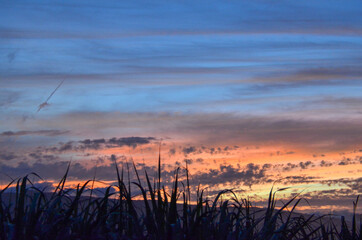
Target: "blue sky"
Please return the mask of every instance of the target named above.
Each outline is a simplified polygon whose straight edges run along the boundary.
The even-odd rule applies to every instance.
[[[148,2],[144,1],[125,2],[113,1],[102,3],[95,1],[58,1],[50,3],[43,1],[2,1],[0,12],[0,85],[1,131],[20,130],[26,128],[42,128],[36,121],[43,118],[61,119],[63,115],[87,112],[153,113],[188,114],[208,113],[271,117],[282,116],[296,120],[318,119],[323,120],[339,119],[352,120],[360,119],[360,109],[357,103],[361,100],[362,25],[361,2],[352,0],[342,4],[338,1],[266,2],[229,1],[221,4],[217,1]],[[36,109],[63,79],[64,83],[39,114],[35,114]],[[33,119],[33,125],[24,123],[24,119]],[[59,124],[61,129],[70,128]]]

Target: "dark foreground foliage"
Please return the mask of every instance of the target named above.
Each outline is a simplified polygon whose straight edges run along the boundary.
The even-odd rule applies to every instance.
[[[143,199],[143,207],[139,210],[131,196],[131,184],[126,185],[123,178],[123,169],[120,173],[116,163],[117,183],[117,189],[115,193],[111,191],[112,185],[107,188],[103,197],[99,198],[92,197],[93,186],[94,180],[78,186],[73,192],[64,188],[69,168],[53,192],[49,194],[35,187],[27,176],[11,183],[5,188],[0,191],[0,239],[4,240],[47,239],[88,239],[199,239],[259,239],[263,240],[272,239],[319,239],[323,240],[336,239],[353,240],[362,239],[361,231],[362,225],[357,226],[355,215],[358,198],[354,204],[352,224],[347,224],[344,218],[337,224],[328,217],[307,216],[293,213],[300,200],[297,195],[291,199],[280,208],[276,209],[275,191],[270,191],[268,206],[259,214],[247,199],[240,199],[230,190],[221,191],[213,201],[206,200],[203,194],[203,190],[197,190],[196,204],[190,205],[190,190],[188,178],[185,184],[178,180],[178,170],[175,171],[175,178],[171,193],[167,193],[161,182],[160,165],[159,159],[158,179],[152,182],[145,171],[146,187],[142,186],[136,167],[134,169],[138,181],[133,183],[141,192]],[[5,201],[4,193],[12,184],[16,184],[16,189],[11,200]],[[235,196],[226,201],[221,201],[221,196],[227,193]],[[85,196],[86,191],[90,191],[90,195]]]

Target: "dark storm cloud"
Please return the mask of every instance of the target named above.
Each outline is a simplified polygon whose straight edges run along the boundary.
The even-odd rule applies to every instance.
[[[34,135],[52,136],[56,136],[63,135],[69,133],[69,131],[53,130],[37,130],[33,131],[17,131],[15,132],[11,131],[7,131],[0,133],[0,136],[4,136],[8,137],[13,136],[17,136]]]

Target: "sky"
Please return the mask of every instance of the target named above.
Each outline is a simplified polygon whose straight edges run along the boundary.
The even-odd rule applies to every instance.
[[[187,162],[193,189],[199,184],[207,190],[210,197],[222,189],[232,188],[242,197],[248,196],[261,205],[271,188],[291,187],[278,196],[285,199],[298,193],[310,202],[301,208],[316,211],[347,211],[352,209],[352,202],[362,190],[362,1],[293,1],[178,1],[43,1],[0,1],[0,185],[31,172],[36,172],[43,177],[42,184],[49,187],[64,174],[67,164],[71,161],[70,184],[94,178],[111,185],[115,179],[114,159],[121,167],[134,161],[138,169],[144,169],[155,174],[160,144],[164,184],[172,181],[174,171],[178,166],[183,172]],[[47,100],[60,83],[56,92]]]

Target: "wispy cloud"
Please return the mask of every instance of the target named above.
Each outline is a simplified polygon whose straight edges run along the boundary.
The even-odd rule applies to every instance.
[[[16,136],[35,135],[53,136],[57,136],[62,135],[69,133],[69,131],[55,130],[35,130],[31,131],[27,130],[23,130],[25,131],[7,131],[0,133],[0,136],[7,137]]]
[[[120,138],[112,137],[114,138],[106,139],[103,138],[99,139],[89,139],[81,140],[77,142],[70,142],[62,144],[58,147],[50,148],[54,151],[58,151],[61,152],[69,150],[97,150],[105,148],[111,148],[127,146],[130,147],[135,148],[140,145],[144,145],[149,144],[157,140],[153,137],[124,137]]]
[[[17,158],[18,157],[15,153],[11,152],[1,152],[0,154],[0,158],[1,160],[10,161]]]
[[[32,123],[49,128],[53,128],[62,123],[63,128],[87,135],[101,136],[107,138],[113,138],[112,134],[108,133],[109,129],[117,129],[117,134],[124,135],[147,135],[159,138],[167,138],[165,137],[188,139],[195,143],[223,145],[228,145],[232,146],[240,144],[247,145],[274,145],[283,144],[304,149],[335,150],[349,148],[356,148],[362,144],[361,123],[358,119],[318,120],[311,119],[307,116],[303,119],[296,119],[274,116],[241,116],[237,114],[210,113],[188,114],[158,113],[133,113],[75,112],[44,119],[38,119]],[[35,131],[28,133],[48,134],[64,134],[64,131],[52,131]],[[11,135],[16,133],[8,132],[1,135]],[[28,134],[26,130],[16,134]],[[132,133],[128,130],[132,128]]]
[[[243,188],[268,188],[276,178],[280,184],[319,186],[331,204],[336,204],[329,189],[335,189],[339,200],[344,203],[360,190],[358,179],[362,140],[361,107],[361,82],[362,28],[361,1],[353,0],[342,4],[338,1],[282,1],[278,3],[240,1],[220,3],[216,1],[151,2],[142,0],[128,1],[47,2],[43,0],[1,2],[0,19],[8,25],[0,27],[0,160],[0,171],[14,177],[35,171],[45,178],[54,179],[63,176],[68,160],[73,159],[71,179],[82,180],[92,178],[96,169],[98,178],[112,181],[115,176],[111,156],[121,161],[132,160],[122,154],[133,152],[136,166],[148,170],[151,177],[158,168],[153,167],[156,141],[166,139],[162,144],[164,179],[172,180],[174,167],[189,164],[194,186],[200,183],[215,188],[209,191],[215,193],[218,186],[239,186]],[[34,115],[32,109],[40,103],[39,111],[48,105],[50,100],[58,107],[49,108],[46,114]],[[318,205],[322,201],[313,190],[309,197]],[[58,86],[50,95],[47,90]],[[348,172],[351,178],[341,179]],[[62,85],[63,79],[67,79],[67,84]]]
[[[341,7],[338,1],[321,2],[307,1],[290,3],[284,2],[275,6],[265,2],[252,3],[246,2],[231,2],[223,4],[223,8],[218,7],[217,1],[201,1],[197,3],[192,2],[194,7],[190,8],[187,2],[163,4],[150,4],[144,1],[138,1],[131,3],[122,3],[115,1],[111,1],[107,4],[90,1],[85,5],[81,3],[70,4],[58,3],[51,5],[40,2],[12,4],[3,4],[4,12],[9,11],[4,16],[11,19],[12,12],[18,8],[23,12],[37,14],[38,17],[28,31],[24,31],[16,21],[2,31],[5,37],[66,38],[95,38],[137,36],[149,36],[169,34],[175,35],[229,33],[254,33],[263,32],[278,33],[293,32],[297,33],[352,34],[358,34],[361,30],[359,22],[360,16],[357,10],[361,4],[357,1],[352,1]],[[64,26],[57,17],[60,14],[67,16]],[[75,21],[86,31],[79,32],[77,27],[70,24]],[[82,14],[83,18],[74,14],[75,9],[83,9]],[[62,27],[60,33],[51,29],[50,26]],[[48,22],[37,26],[37,22],[47,18]],[[96,29],[102,30],[102,34],[94,34]],[[93,9],[98,9],[97,15],[93,15]],[[26,14],[20,18],[26,20]],[[87,27],[90,22],[93,28]],[[132,9],[138,9],[137,14]],[[137,17],[138,21],[132,21]],[[37,7],[41,3],[41,8]],[[324,10],[322,15],[320,10]],[[207,8],[204,6],[208,3]]]
[[[15,51],[13,51],[9,53],[8,53],[7,57],[10,64],[11,63],[15,60],[17,51],[16,49]]]
[[[64,81],[63,79],[60,83],[48,97],[45,101],[46,102],[41,103],[38,107],[37,113],[38,112],[43,108],[49,105],[48,101],[50,100],[50,99],[59,88],[63,83]]]

